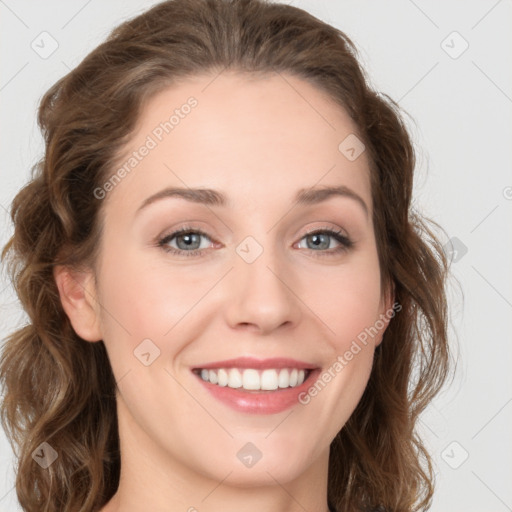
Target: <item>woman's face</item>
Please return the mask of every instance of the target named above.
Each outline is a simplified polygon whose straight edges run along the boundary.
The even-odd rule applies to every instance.
[[[123,459],[142,475],[158,468],[207,477],[219,482],[226,478],[235,485],[285,483],[316,467],[326,467],[330,443],[357,406],[369,378],[374,350],[384,331],[382,319],[393,303],[391,298],[381,300],[380,273],[372,220],[372,206],[367,155],[355,134],[356,128],[347,114],[311,84],[289,75],[250,78],[241,74],[224,72],[220,76],[196,77],[162,91],[144,106],[136,133],[112,174],[118,173],[96,194],[103,203],[104,226],[94,288],[97,337],[104,340],[118,386],[118,413]],[[342,193],[324,194],[318,192],[330,186]],[[216,191],[199,194],[196,189]]]

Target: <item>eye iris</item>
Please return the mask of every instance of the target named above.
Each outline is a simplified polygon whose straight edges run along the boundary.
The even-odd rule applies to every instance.
[[[179,236],[176,238],[178,247],[181,249],[190,249],[192,244],[196,243],[198,247],[192,247],[195,249],[199,247],[200,243],[200,234],[188,233]],[[179,241],[183,239],[184,241],[185,239],[185,246],[181,247]]]
[[[315,241],[313,243],[315,248],[322,247],[320,248],[327,249],[329,246],[329,237],[328,235],[320,234],[316,234],[310,235],[310,239]],[[324,238],[323,244],[321,238],[321,237],[325,237]]]

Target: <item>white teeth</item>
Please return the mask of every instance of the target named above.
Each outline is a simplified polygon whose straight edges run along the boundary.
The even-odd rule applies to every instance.
[[[201,369],[200,374],[201,378],[206,381],[224,387],[226,386],[234,389],[241,388],[252,391],[257,390],[273,390],[299,386],[304,382],[307,370],[294,368],[292,369],[267,369],[263,370],[249,369],[239,369],[235,368],[225,369]]]
[[[229,379],[227,371],[223,369],[219,369],[218,374],[218,385],[223,387],[226,386],[227,386]]]
[[[238,369],[234,368],[233,368],[229,370],[227,386],[233,388],[238,388],[242,387],[242,375]]]
[[[209,380],[212,384],[216,384],[218,383],[218,379],[217,372],[216,372],[213,370],[209,370]]]
[[[278,388],[278,374],[276,370],[271,369],[267,369],[262,372],[261,377],[261,382],[260,382],[262,390],[274,390]]]
[[[285,388],[289,387],[289,374],[288,370],[282,370],[279,372],[278,383],[279,388]]]
[[[242,388],[249,390],[256,390],[260,389],[260,378],[257,370],[253,369],[247,369],[243,371],[242,378]]]

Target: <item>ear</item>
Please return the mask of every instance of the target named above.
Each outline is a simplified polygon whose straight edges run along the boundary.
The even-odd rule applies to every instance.
[[[375,347],[379,345],[382,341],[385,332],[388,326],[390,321],[396,314],[396,312],[401,310],[401,306],[399,305],[395,308],[393,307],[395,302],[395,283],[391,281],[384,292],[380,302],[379,319],[377,320],[379,324],[384,323],[384,324],[375,340]]]
[[[92,342],[100,341],[102,338],[100,326],[99,304],[97,300],[97,294],[93,271],[91,270],[75,270],[65,266],[59,265],[53,269],[54,277],[59,293],[62,306],[71,323],[74,330],[78,336],[87,341]]]

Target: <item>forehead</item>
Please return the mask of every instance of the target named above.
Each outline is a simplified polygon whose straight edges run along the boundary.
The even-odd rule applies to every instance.
[[[319,186],[345,185],[355,190],[371,208],[368,160],[365,151],[355,159],[347,158],[345,141],[357,141],[357,127],[345,110],[314,85],[298,77],[277,73],[254,75],[224,70],[221,74],[190,77],[164,89],[144,103],[134,134],[116,163],[116,169],[125,167],[123,180],[110,195],[119,195],[133,200],[153,194],[165,186],[195,187],[199,186],[224,190],[229,198],[242,200],[245,205],[262,206],[262,201],[278,200],[282,202],[294,198],[298,189]]]

